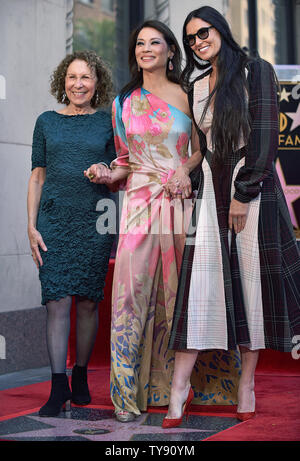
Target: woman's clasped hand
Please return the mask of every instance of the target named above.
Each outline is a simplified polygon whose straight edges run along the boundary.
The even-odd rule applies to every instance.
[[[167,182],[163,187],[167,197],[174,198],[186,199],[191,197],[192,191],[191,181],[189,176],[188,169],[186,169],[184,165],[180,165],[176,170],[174,174]]]

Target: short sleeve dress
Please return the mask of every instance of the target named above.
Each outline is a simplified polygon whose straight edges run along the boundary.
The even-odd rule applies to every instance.
[[[113,233],[103,231],[103,226],[97,226],[98,221],[107,211],[111,202],[114,206],[113,195],[106,186],[91,183],[84,175],[84,171],[92,164],[102,162],[109,164],[115,157],[115,152],[111,116],[103,110],[90,114],[71,116],[52,111],[46,111],[39,116],[34,129],[32,151],[32,170],[37,167],[46,167],[46,179],[43,186],[37,221],[37,229],[41,234],[47,248],[47,252],[41,251],[43,263],[39,270],[42,292],[42,305],[51,300],[58,300],[68,295],[81,295],[97,302],[103,299],[103,292],[110,254],[114,238]]]

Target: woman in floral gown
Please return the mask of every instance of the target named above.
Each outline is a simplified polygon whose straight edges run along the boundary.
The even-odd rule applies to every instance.
[[[121,92],[113,103],[113,125],[115,136],[115,144],[118,158],[111,163],[110,183],[127,179],[124,195],[118,247],[116,256],[112,296],[111,361],[111,395],[117,419],[123,422],[131,421],[150,405],[168,405],[173,370],[174,352],[167,350],[178,283],[178,278],[185,241],[185,230],[188,226],[192,209],[190,172],[199,162],[198,138],[192,144],[192,155],[188,157],[188,147],[192,132],[192,127],[187,98],[178,84],[179,80],[181,56],[180,49],[172,32],[162,22],[148,21],[133,33],[129,53],[129,60],[132,74],[136,76]],[[93,175],[92,181],[108,181],[107,177],[102,177],[96,166],[92,166],[88,173]],[[168,182],[168,192],[164,188]]]

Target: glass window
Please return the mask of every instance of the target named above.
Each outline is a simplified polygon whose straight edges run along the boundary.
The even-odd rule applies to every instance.
[[[102,0],[101,3],[102,8],[104,11],[113,12],[114,12],[114,0]]]
[[[257,10],[258,50],[259,55],[264,59],[268,61],[273,64],[277,63],[276,62],[276,42],[275,19],[275,5],[273,0],[257,0]]]
[[[107,6],[113,7],[113,1],[107,2],[99,0],[93,0],[92,8],[82,8],[82,0],[75,0],[74,5],[74,9],[73,24],[74,28],[73,39],[73,51],[90,49],[93,50],[107,62],[113,71],[115,64],[115,15],[113,12],[107,16]]]
[[[228,6],[226,16],[231,26],[234,36],[239,44],[243,47],[250,47],[252,43],[256,43],[256,50],[261,57],[273,64],[295,64],[300,63],[300,51],[299,28],[296,28],[300,18],[300,2],[297,0],[256,0],[256,2],[251,0],[228,0]],[[256,28],[253,26],[249,27],[248,19],[253,11],[256,13]],[[256,3],[256,11],[254,10]]]

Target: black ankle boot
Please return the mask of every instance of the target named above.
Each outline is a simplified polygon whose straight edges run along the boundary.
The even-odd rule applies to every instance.
[[[72,390],[72,402],[78,405],[88,405],[91,401],[91,397],[89,391],[87,379],[87,367],[82,367],[75,365],[72,371],[72,378],[71,382]]]
[[[51,391],[49,399],[45,405],[39,410],[39,416],[44,417],[52,417],[57,416],[60,412],[63,406],[65,406],[66,411],[70,410],[70,401],[72,396],[67,376],[65,373],[60,373],[56,374],[52,374],[52,384]]]

